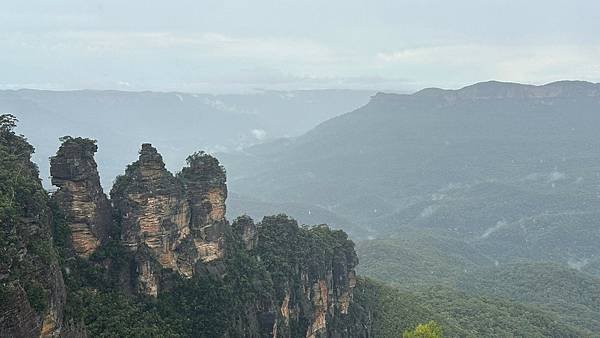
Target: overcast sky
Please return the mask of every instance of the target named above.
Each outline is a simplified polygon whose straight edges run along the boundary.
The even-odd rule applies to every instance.
[[[254,89],[361,88],[381,90],[410,90],[432,86],[451,88],[492,79],[539,84],[562,79],[578,79],[600,82],[600,0],[411,0],[354,1],[350,0],[248,0],[242,1],[214,0],[2,0],[0,11],[0,88],[78,89],[82,88],[203,92],[247,91]]]

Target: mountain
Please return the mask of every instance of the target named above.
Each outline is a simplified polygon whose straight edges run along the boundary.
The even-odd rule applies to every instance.
[[[321,208],[358,225],[361,231],[351,230],[355,240],[400,235],[405,227],[428,228],[438,234],[471,243],[492,259],[504,262],[532,259],[593,267],[600,255],[596,244],[600,238],[597,209],[600,181],[598,174],[600,138],[595,126],[600,123],[600,84],[576,81],[564,81],[536,86],[491,81],[455,90],[427,89],[410,95],[378,93],[363,107],[325,122],[303,135],[250,147],[236,154],[224,154],[221,158],[229,170],[231,190],[240,196],[250,196],[264,203],[295,203],[309,209]],[[239,210],[253,213],[252,206],[240,203]],[[295,216],[302,222],[302,212]]]
[[[50,195],[43,189],[36,164],[30,160],[34,149],[23,136],[15,134],[16,118],[2,114],[0,122],[0,218],[2,222],[0,274],[0,335],[10,337],[50,336],[81,337],[105,335],[117,336],[304,337],[394,337],[432,319],[441,325],[447,337],[516,336],[595,337],[597,306],[597,278],[560,267],[513,267],[506,271],[484,270],[495,262],[481,252],[480,242],[458,239],[434,228],[401,228],[405,233],[386,239],[375,239],[359,243],[358,252],[364,259],[362,272],[387,279],[403,291],[356,275],[358,260],[353,243],[344,231],[332,229],[326,225],[306,226],[285,215],[266,216],[259,223],[244,215],[231,222],[226,219],[227,179],[224,168],[215,157],[199,151],[187,157],[186,165],[175,175],[170,172],[157,148],[144,142],[138,156],[115,181],[108,197],[101,186],[95,155],[99,148],[93,139],[65,136],[56,154],[50,158],[51,182],[58,188]],[[497,286],[488,289],[487,277],[494,278]],[[402,274],[413,274],[401,280]]]
[[[22,123],[19,129],[37,149],[34,159],[40,166],[40,170],[43,180],[49,176],[47,160],[59,145],[58,138],[67,135],[87,135],[100,141],[100,150],[97,155],[103,185],[108,188],[121,170],[137,152],[136,145],[150,141],[162,149],[163,155],[174,169],[183,164],[186,155],[200,148],[212,151],[229,151],[278,137],[299,135],[323,121],[358,107],[367,102],[372,92],[344,90],[257,91],[253,93],[221,95],[182,93],[105,91],[89,90],[67,91],[50,91],[24,89],[0,91],[0,112],[15,115]],[[45,181],[46,187],[51,185]]]

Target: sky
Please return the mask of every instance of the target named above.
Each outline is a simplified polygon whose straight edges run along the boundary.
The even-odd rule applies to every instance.
[[[259,89],[303,89],[336,88],[407,91],[428,87],[457,88],[480,81],[495,80],[540,84],[566,79],[574,79],[600,82],[600,0],[582,0],[374,0],[366,1],[344,0],[248,0],[244,1],[214,0],[3,0],[0,12],[0,89],[34,88],[59,90],[74,89],[103,89],[202,92],[244,92]]]

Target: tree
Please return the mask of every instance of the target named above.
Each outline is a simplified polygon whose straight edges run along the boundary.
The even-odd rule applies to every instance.
[[[1,114],[0,117],[0,131],[5,132],[10,132],[16,127],[18,120],[14,115],[10,114]]]
[[[403,335],[403,338],[441,338],[443,335],[443,331],[441,327],[434,321],[430,321],[425,324],[420,324],[412,331],[406,330]]]

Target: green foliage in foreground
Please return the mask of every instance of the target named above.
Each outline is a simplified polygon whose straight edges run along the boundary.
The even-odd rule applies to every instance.
[[[359,278],[354,292],[355,302],[355,306],[361,306],[371,313],[372,337],[395,338],[399,337],[402,332],[413,329],[419,324],[433,320],[441,324],[446,334],[450,336],[459,336],[465,333],[458,327],[447,321],[429,308],[424,305],[421,299],[413,294],[400,291],[385,284],[377,281],[365,278]]]
[[[431,321],[425,324],[420,324],[412,331],[408,331],[408,330],[403,333],[403,338],[442,338],[443,334],[442,328],[434,321]]]

